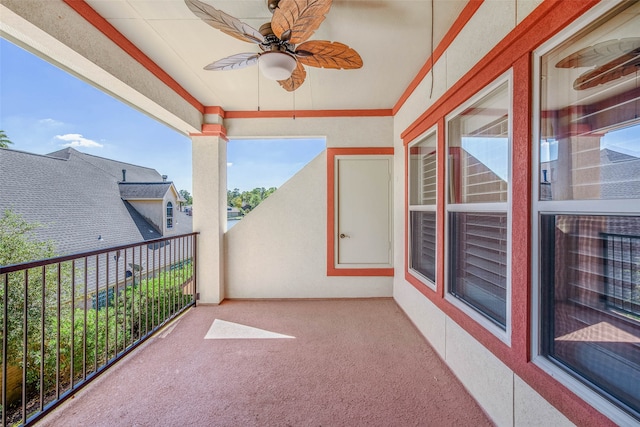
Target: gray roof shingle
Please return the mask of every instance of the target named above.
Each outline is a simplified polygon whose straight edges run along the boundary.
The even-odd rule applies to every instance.
[[[170,182],[146,182],[142,183],[130,182],[119,182],[119,188],[121,197],[125,200],[144,199],[162,199],[171,187],[172,183]]]
[[[84,154],[69,148],[47,155],[40,155],[9,149],[0,149],[0,216],[7,209],[19,214],[30,223],[36,222],[42,225],[34,231],[34,237],[39,240],[51,240],[55,244],[57,253],[61,255],[99,249],[162,237],[140,214],[121,198],[119,186],[122,176],[121,169],[127,169],[127,181],[140,180],[144,182],[160,181],[163,186],[171,182],[162,183],[162,177],[156,170]],[[191,224],[183,224],[185,230]]]

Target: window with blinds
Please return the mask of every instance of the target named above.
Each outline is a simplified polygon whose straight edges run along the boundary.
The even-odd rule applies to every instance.
[[[509,268],[509,219],[508,215],[510,160],[510,107],[509,80],[503,79],[490,87],[469,104],[452,115],[447,124],[448,179],[447,228],[448,255],[447,274],[448,293],[463,303],[459,305],[462,309],[470,308],[490,321],[484,324],[499,334],[508,328]]]
[[[409,209],[410,213],[409,224],[409,270],[417,274],[418,278],[426,278],[431,284],[435,284],[436,266],[436,214],[435,210],[437,194],[437,155],[436,151],[437,141],[435,132],[409,147]]]
[[[422,204],[435,205],[436,201],[436,159],[435,150],[429,153],[421,155],[420,162],[420,168],[421,174],[418,188],[420,192],[420,202],[417,204]]]
[[[454,295],[481,312],[504,329],[506,322],[507,266],[507,214],[489,212],[477,213],[449,212],[449,239],[451,258],[449,275],[450,281],[450,293]]]
[[[411,228],[411,250],[410,267],[431,281],[435,283],[436,243],[436,217],[435,212],[421,211],[412,211],[410,224]]]

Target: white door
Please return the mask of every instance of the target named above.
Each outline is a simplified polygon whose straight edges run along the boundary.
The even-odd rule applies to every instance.
[[[391,267],[392,263],[391,243],[392,171],[392,158],[388,156],[370,155],[366,156],[336,156],[336,217],[335,226],[336,258],[335,263],[336,268],[376,268]]]

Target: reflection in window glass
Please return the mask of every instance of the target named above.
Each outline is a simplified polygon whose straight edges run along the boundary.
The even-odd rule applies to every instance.
[[[539,203],[535,204],[534,216],[539,223],[540,285],[540,352],[557,366],[634,418],[640,421],[640,67],[640,2],[622,2],[621,7],[582,32],[540,57],[540,139],[537,178],[540,184]],[[576,200],[589,200],[589,203],[575,203]]]
[[[423,277],[435,284],[436,266],[436,221],[437,169],[437,135],[433,133],[416,144],[409,146],[409,188],[410,232],[409,236],[410,270],[419,273],[417,277]]]
[[[638,15],[640,4],[636,3],[585,37],[576,38],[565,43],[543,57],[541,63],[541,132],[539,166],[540,200],[579,200],[640,198],[640,66],[640,22]]]
[[[546,297],[543,309],[543,323],[545,327],[545,338],[542,343],[543,354],[569,368],[591,384],[615,397],[631,412],[640,415],[640,217],[584,215],[541,215],[542,241],[542,295]]]
[[[409,148],[410,197],[410,205],[436,205],[436,138],[435,133],[418,143]]]
[[[448,246],[448,292],[504,331],[508,329],[509,267],[509,220],[508,216],[511,132],[510,126],[511,97],[509,92],[510,82],[506,80],[450,119],[447,126],[448,180],[447,228]]]
[[[451,176],[449,198],[450,203],[468,203],[501,202],[507,201],[508,186],[509,130],[509,112],[510,102],[507,81],[481,100],[464,111],[449,122],[449,134],[448,138]]]

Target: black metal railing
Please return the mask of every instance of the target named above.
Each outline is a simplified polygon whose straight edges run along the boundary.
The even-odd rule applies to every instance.
[[[197,232],[178,236],[9,266],[0,266],[0,301],[2,360],[2,425],[27,425],[34,422],[86,384],[172,319],[196,303],[197,289],[196,276]]]
[[[640,236],[602,233],[604,244],[605,293],[608,307],[628,313],[635,316],[640,316]]]

